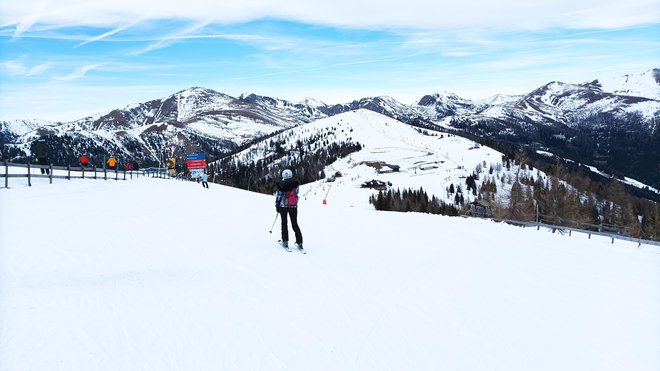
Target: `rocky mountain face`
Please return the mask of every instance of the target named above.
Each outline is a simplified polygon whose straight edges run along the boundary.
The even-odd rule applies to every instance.
[[[502,150],[513,145],[551,152],[561,157],[597,167],[610,174],[621,177],[626,176],[638,179],[656,188],[660,185],[660,111],[659,86],[657,81],[660,70],[654,69],[654,74],[646,73],[645,77],[655,85],[654,89],[638,89],[651,84],[640,84],[640,78],[625,80],[634,84],[621,84],[617,89],[609,83],[607,91],[598,80],[582,84],[571,84],[552,82],[522,96],[477,104],[478,109],[443,118],[450,128],[483,140],[488,144]],[[622,95],[616,92],[636,90],[641,96]]]
[[[559,156],[620,172],[660,187],[660,143],[657,125],[660,120],[660,69],[654,69],[641,74],[574,84],[551,82],[527,94],[516,96],[497,95],[483,101],[472,101],[447,92],[424,95],[417,104],[405,105],[389,97],[370,97],[343,104],[328,105],[311,99],[296,103],[276,98],[251,94],[234,97],[209,89],[195,87],[178,92],[170,96],[65,123],[20,121],[0,122],[1,157],[25,162],[31,154],[30,147],[35,138],[46,138],[53,149],[52,161],[60,163],[75,163],[80,154],[87,153],[98,161],[110,153],[148,165],[156,165],[165,156],[179,156],[192,151],[202,151],[214,157],[278,132],[324,118],[359,109],[368,109],[412,125],[432,129],[449,130],[497,148],[516,145],[553,152]]]
[[[46,125],[38,125],[34,123],[0,122],[0,139],[3,145],[2,157],[17,160],[30,156],[31,143],[36,139],[44,137],[51,144],[52,152],[51,160],[60,163],[77,163],[76,159],[83,153],[92,154],[92,160],[99,164],[105,155],[114,154],[126,160],[135,160],[146,165],[157,165],[164,157],[181,155],[191,151],[202,151],[211,155],[223,153],[249,141],[325,116],[305,105],[295,105],[285,101],[253,95],[237,98],[208,89],[194,87],[176,93],[168,97],[113,110],[104,114],[88,117],[71,122]]]

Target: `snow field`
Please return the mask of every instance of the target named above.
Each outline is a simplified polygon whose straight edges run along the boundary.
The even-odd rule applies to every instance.
[[[570,237],[478,220],[420,214],[378,212],[340,202],[329,203],[301,200],[299,218],[308,255],[278,249],[279,219],[271,235],[275,198],[212,184],[208,191],[195,183],[141,177],[130,181],[61,180],[49,185],[46,179],[37,179],[34,186],[0,190],[0,370],[170,370],[195,369],[290,370],[438,370],[586,370],[658,370],[660,293],[658,249],[634,244],[574,234]]]

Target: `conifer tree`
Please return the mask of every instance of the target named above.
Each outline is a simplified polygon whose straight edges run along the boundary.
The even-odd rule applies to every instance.
[[[660,205],[657,203],[651,206],[647,216],[643,219],[642,234],[643,238],[653,240],[660,240]]]
[[[508,219],[517,220],[524,220],[525,218],[524,212],[523,210],[525,199],[522,187],[519,181],[516,180],[513,184],[511,190],[506,216]]]
[[[535,201],[533,195],[532,187],[528,185],[525,189],[525,198],[523,202],[522,208],[523,214],[523,220],[531,221],[535,221],[536,219]]]

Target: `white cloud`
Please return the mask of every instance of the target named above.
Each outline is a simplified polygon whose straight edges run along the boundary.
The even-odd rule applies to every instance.
[[[121,26],[102,34],[88,39],[76,45],[74,48],[77,48],[84,45],[97,41],[101,40],[105,38],[113,35],[125,30],[138,23],[139,22],[132,22],[132,23]]]
[[[164,37],[153,43],[149,45],[144,49],[136,53],[136,55],[142,54],[159,49],[167,47],[180,40],[186,38],[186,36],[208,25],[208,22],[205,22],[197,24],[171,35]]]
[[[526,0],[515,0],[495,2],[488,0],[469,0],[457,2],[418,0],[399,1],[377,0],[342,0],[328,1],[284,0],[277,2],[266,0],[218,3],[214,0],[188,0],[184,3],[172,0],[123,0],[105,1],[53,0],[46,2],[39,0],[5,1],[0,4],[0,24],[16,24],[16,36],[20,35],[36,23],[60,25],[82,25],[114,27],[125,25],[127,20],[146,19],[169,19],[190,20],[198,22],[239,23],[263,18],[280,19],[331,26],[364,28],[443,29],[465,28],[536,29],[557,27],[562,28],[614,28],[653,23],[660,23],[660,6],[657,0],[602,1],[598,0],[557,0],[550,2],[537,2]]]
[[[28,70],[27,75],[28,76],[34,76],[39,75],[43,73],[51,68],[51,64],[43,63],[45,64],[40,64],[33,67]]]
[[[67,75],[56,78],[57,80],[68,81],[80,79],[86,75],[86,73],[94,69],[96,69],[111,62],[104,62],[102,63],[88,65],[77,68],[71,73]]]
[[[27,77],[40,75],[51,68],[51,64],[47,63],[38,64],[32,67],[28,67],[21,61],[12,60],[0,63],[0,71],[8,75],[18,77]]]

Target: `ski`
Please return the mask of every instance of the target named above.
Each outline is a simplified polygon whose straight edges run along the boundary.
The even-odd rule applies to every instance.
[[[278,240],[279,245],[285,249],[286,251],[291,252],[293,251],[287,246],[285,246],[281,240]]]
[[[300,246],[298,246],[298,250],[303,254],[306,254],[307,253],[305,249],[304,251],[304,248]]]

